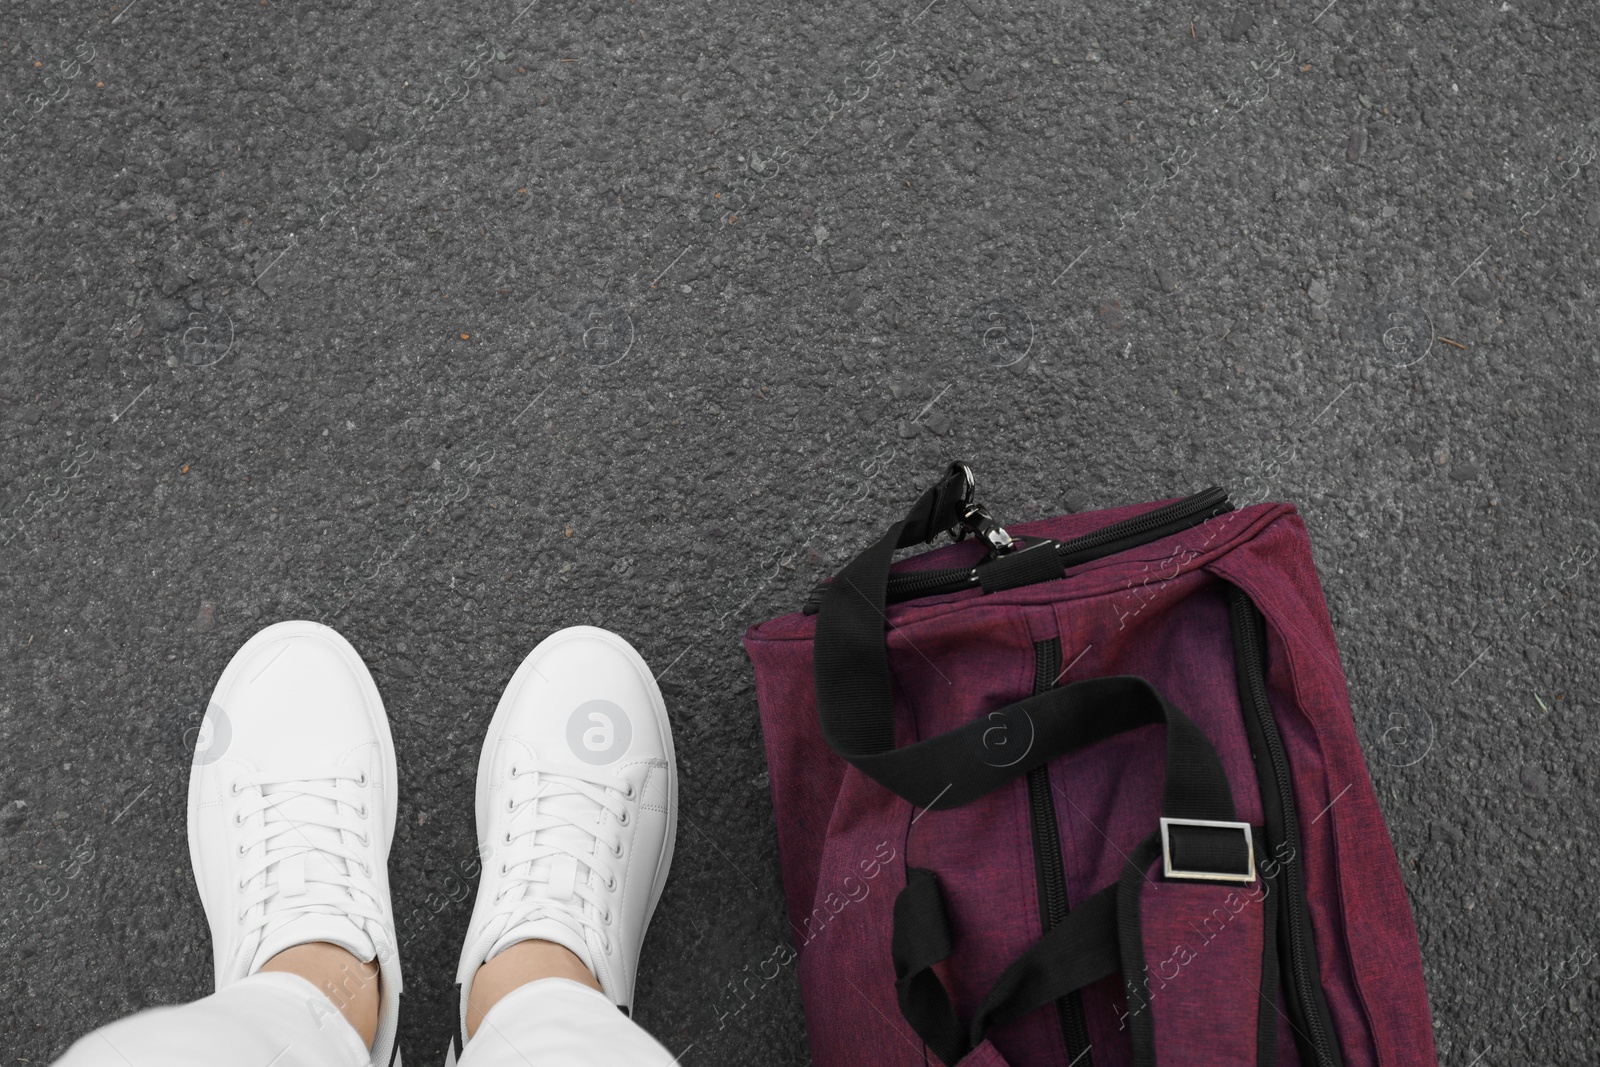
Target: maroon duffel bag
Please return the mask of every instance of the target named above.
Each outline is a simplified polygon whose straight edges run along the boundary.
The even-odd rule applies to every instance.
[[[1172,501],[1054,518],[1003,529],[972,501],[971,471],[956,463],[904,518],[815,592],[804,610],[750,628],[744,642],[755,669],[787,899],[813,1056],[818,1067],[1208,1065],[1436,1065],[1414,922],[1356,735],[1338,653],[1302,520],[1290,504],[1260,503],[1234,510],[1219,488]],[[978,535],[891,565],[895,550],[929,542],[949,528]]]

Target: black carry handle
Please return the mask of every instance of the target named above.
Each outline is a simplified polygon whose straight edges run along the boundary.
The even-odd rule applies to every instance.
[[[1162,834],[1153,832],[1127,853],[1119,879],[1087,898],[1011,963],[990,988],[969,1024],[962,1022],[934,966],[953,955],[955,944],[937,876],[932,871],[908,867],[906,884],[895,900],[892,950],[899,1006],[913,1029],[946,1065],[956,1065],[986,1040],[990,1031],[1015,1021],[1110,974],[1120,972],[1127,1001],[1133,1067],[1157,1067],[1154,1021],[1148,1006],[1147,960],[1144,954],[1140,897],[1149,880],[1145,869],[1162,854]]]
[[[983,1041],[990,1028],[1002,1026],[1122,968],[1117,925],[1117,883],[1082,902],[1007,969],[989,990],[970,1025],[962,1023],[934,966],[954,953],[954,943],[937,875],[925,869],[908,868],[906,885],[895,901],[892,944],[898,1000],[903,1014],[914,1030],[946,1065],[955,1065]]]
[[[814,677],[820,728],[830,748],[880,784],[919,807],[945,809],[968,804],[1058,756],[1143,725],[1162,722],[1167,724],[1167,781],[1162,814],[1174,818],[1233,821],[1232,793],[1213,747],[1194,724],[1141,677],[1117,676],[1086,680],[1036,694],[941,735],[900,748],[895,748],[893,700],[885,634],[885,594],[892,555],[899,548],[927,541],[952,524],[971,492],[966,468],[954,463],[941,482],[924,492],[905,517],[843,569],[830,584],[819,613],[814,640]]]

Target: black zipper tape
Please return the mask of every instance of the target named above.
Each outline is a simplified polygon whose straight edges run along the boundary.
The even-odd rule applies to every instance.
[[[1233,510],[1225,490],[1214,486],[1183,499],[1059,544],[1054,548],[1062,568],[1071,567],[1154,541],[1197,525],[1216,515]],[[973,567],[932,569],[891,575],[887,584],[886,604],[978,587],[983,584],[984,563]],[[829,582],[819,582],[811,591],[802,609],[805,615],[815,614],[819,609]]]
[[[1280,893],[1269,892],[1264,895],[1262,969],[1259,990],[1269,991],[1270,1001],[1258,1007],[1257,1030],[1257,1052],[1256,1067],[1277,1067],[1278,1061],[1279,1012],[1277,1003],[1282,967],[1280,959],[1278,930]],[[1264,829],[1256,835],[1255,842],[1258,857],[1269,855]]]
[[[1059,833],[1047,763],[1033,769],[1026,776],[1040,912],[1044,934],[1065,920],[1070,911]],[[1074,991],[1055,1002],[1070,1062],[1075,1067],[1092,1067],[1086,1023],[1080,993]],[[1055,686],[1061,672],[1061,645],[1059,637],[1034,643],[1035,673],[1033,693],[1037,694]]]
[[[1241,705],[1256,765],[1263,805],[1266,852],[1279,871],[1274,877],[1281,895],[1277,928],[1280,968],[1287,1001],[1286,1007],[1303,1063],[1316,1067],[1343,1067],[1319,974],[1306,894],[1301,838],[1290,767],[1266,688],[1265,620],[1247,594],[1237,586],[1229,586],[1229,608]]]

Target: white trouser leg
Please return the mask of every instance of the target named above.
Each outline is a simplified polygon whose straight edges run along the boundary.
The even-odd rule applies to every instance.
[[[260,971],[212,995],[187,1004],[150,1009],[111,1023],[79,1039],[55,1067],[215,1067],[219,1064],[264,1065],[275,1067],[368,1067],[371,1055],[354,1029],[316,985],[294,974]]]
[[[630,1067],[667,1067],[676,1061],[670,1053],[598,991],[571,980],[551,978],[529,983],[504,996],[484,1017],[460,1060],[460,1067]]]

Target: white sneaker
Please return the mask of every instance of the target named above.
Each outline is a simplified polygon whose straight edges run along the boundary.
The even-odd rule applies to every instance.
[[[677,810],[677,771],[668,717],[659,688],[641,656],[622,638],[602,629],[584,626],[561,630],[539,643],[516,671],[491,720],[480,760],[476,796],[476,825],[483,863],[481,880],[457,976],[461,989],[461,1045],[466,1045],[466,1014],[475,973],[483,963],[517,942],[536,938],[564,945],[589,967],[610,999],[631,1015],[640,946],[663,889],[673,851]]]
[[[188,836],[192,865],[212,934],[217,991],[252,974],[279,951],[308,942],[330,942],[380,966],[380,1012],[370,1063],[377,1067],[399,1064],[396,1039],[401,978],[386,865],[396,816],[396,763],[388,722],[375,684],[357,653],[336,631],[314,622],[294,621],[275,624],[254,635],[233,657],[214,690],[196,746],[188,798]]]

